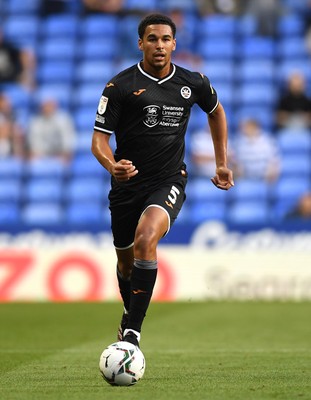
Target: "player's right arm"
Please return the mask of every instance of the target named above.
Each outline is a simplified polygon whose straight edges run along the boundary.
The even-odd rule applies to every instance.
[[[127,181],[136,175],[138,171],[131,161],[123,159],[117,162],[114,157],[112,150],[109,143],[110,135],[104,134],[98,131],[94,130],[93,134],[92,143],[92,153],[103,167],[118,181],[121,182]]]

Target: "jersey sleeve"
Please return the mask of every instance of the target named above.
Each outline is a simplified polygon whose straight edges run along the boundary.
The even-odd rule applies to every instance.
[[[105,134],[111,135],[116,128],[119,121],[121,109],[122,108],[121,97],[120,91],[115,83],[111,81],[106,86],[99,100],[98,109],[97,107],[94,129],[101,132]]]
[[[202,80],[203,80],[202,85],[200,89],[199,97],[197,103],[203,111],[204,111],[208,114],[212,113],[217,107],[219,103],[217,93],[216,91],[211,84],[209,80],[205,75],[201,74]]]

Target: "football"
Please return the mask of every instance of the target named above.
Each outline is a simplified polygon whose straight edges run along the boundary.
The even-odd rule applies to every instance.
[[[118,341],[108,346],[102,353],[100,357],[99,366],[100,371],[103,377],[110,385],[117,386],[128,386],[136,384],[143,376],[145,371],[145,358],[141,350],[136,346],[130,343],[122,341]]]

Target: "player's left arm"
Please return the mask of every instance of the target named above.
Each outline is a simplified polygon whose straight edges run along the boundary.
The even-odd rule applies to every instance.
[[[227,162],[227,141],[228,143],[227,125],[225,112],[223,107],[219,102],[218,105],[208,116],[208,120],[211,132],[214,147],[216,164],[216,174],[211,180],[216,187],[223,190],[227,190],[234,186],[233,173],[228,167]]]

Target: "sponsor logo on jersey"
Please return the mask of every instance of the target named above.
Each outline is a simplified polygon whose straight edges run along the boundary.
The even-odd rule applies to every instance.
[[[98,113],[101,114],[101,115],[105,113],[107,106],[108,102],[108,98],[104,96],[101,96],[98,107]]]
[[[189,87],[185,86],[183,87],[182,87],[180,92],[182,97],[186,99],[189,99],[191,96],[191,89]]]
[[[139,89],[139,90],[132,93],[137,96],[138,96],[147,90],[145,89]]]
[[[104,124],[105,122],[105,117],[98,115],[96,115],[96,121],[101,123]]]
[[[149,105],[143,108],[143,109],[145,112],[146,113],[143,122],[147,127],[152,127],[156,126],[159,122],[160,119],[159,118],[160,107],[156,105]]]

